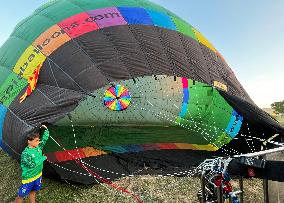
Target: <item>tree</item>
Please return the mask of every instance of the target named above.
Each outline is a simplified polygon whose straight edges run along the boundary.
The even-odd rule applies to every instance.
[[[283,101],[277,102],[275,102],[271,104],[271,108],[277,113],[282,114],[284,114],[284,99]]]

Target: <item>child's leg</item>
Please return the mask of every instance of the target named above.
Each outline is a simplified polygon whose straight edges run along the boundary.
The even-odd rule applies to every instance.
[[[36,191],[31,191],[29,195],[29,202],[31,203],[35,203],[36,195]]]
[[[31,188],[32,188],[30,183],[26,183],[28,184],[22,184],[19,189],[18,193],[18,197],[16,197],[16,203],[22,203],[24,198],[24,197],[28,196],[29,192],[30,194]]]
[[[17,196],[15,201],[17,202],[15,203],[22,203],[23,201],[23,197]]]
[[[42,186],[42,182],[40,181],[42,181],[42,177],[39,177],[39,178],[34,181],[33,180],[33,185],[31,190],[29,194],[29,202],[31,203],[35,203],[36,197],[36,192],[40,190]]]

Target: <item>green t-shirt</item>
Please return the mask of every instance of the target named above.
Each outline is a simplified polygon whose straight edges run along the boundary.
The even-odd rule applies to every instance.
[[[41,173],[43,168],[43,161],[46,160],[46,157],[42,155],[42,151],[45,144],[49,137],[49,131],[46,129],[41,139],[40,143],[37,147],[33,148],[32,148],[28,146],[25,148],[21,155],[21,162],[22,176],[22,180],[25,180],[30,179],[35,177]]]

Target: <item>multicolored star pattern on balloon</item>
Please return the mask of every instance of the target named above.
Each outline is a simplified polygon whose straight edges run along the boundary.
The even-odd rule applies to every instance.
[[[105,91],[104,98],[104,105],[110,109],[114,111],[120,111],[124,110],[128,108],[131,102],[131,96],[127,88],[121,85],[116,85],[109,88]]]

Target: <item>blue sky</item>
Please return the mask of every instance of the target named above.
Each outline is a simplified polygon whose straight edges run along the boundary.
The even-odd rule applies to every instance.
[[[219,50],[235,73],[241,83],[255,102],[260,107],[269,107],[272,102],[277,101],[284,100],[284,0],[278,0],[269,1],[265,0],[168,0],[152,0],[152,2],[159,4],[170,10],[191,24],[197,29]],[[4,43],[18,22],[32,13],[35,9],[48,0],[9,0],[2,4],[0,11],[1,26],[0,35],[0,46]]]

